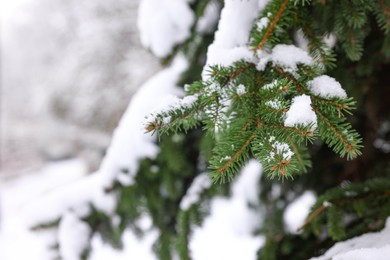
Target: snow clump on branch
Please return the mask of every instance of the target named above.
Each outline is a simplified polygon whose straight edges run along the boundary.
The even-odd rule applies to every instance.
[[[345,91],[342,87],[340,83],[333,78],[326,75],[321,75],[323,76],[316,77],[312,80],[307,83],[308,86],[311,92],[314,94],[324,98],[339,98],[344,99],[348,96],[347,95]]]
[[[294,127],[300,125],[307,126],[312,125],[313,129],[311,130],[314,130],[317,126],[317,117],[311,106],[311,98],[304,94],[303,95],[294,97],[290,108],[287,112],[286,114],[286,118],[284,122],[284,125],[288,127]]]

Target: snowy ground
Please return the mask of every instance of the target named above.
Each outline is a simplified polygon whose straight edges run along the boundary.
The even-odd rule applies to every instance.
[[[33,201],[38,199],[46,193],[57,187],[74,182],[82,177],[86,174],[85,166],[81,160],[69,160],[60,162],[48,164],[40,171],[19,177],[14,179],[4,180],[0,183],[0,259],[5,260],[13,260],[26,259],[37,260],[50,259],[54,256],[47,250],[46,245],[55,242],[55,233],[51,232],[35,232],[28,230],[24,218],[28,217],[23,214],[23,209]]]
[[[29,216],[25,214],[25,209],[32,203],[46,196],[54,189],[71,184],[84,177],[87,171],[84,163],[78,159],[72,159],[48,164],[39,171],[12,179],[4,180],[0,183],[0,260],[49,260],[55,258],[57,253],[47,246],[54,246],[57,239],[57,230],[45,231],[32,231],[27,228],[26,220]],[[103,243],[100,237],[95,236],[92,241],[93,252],[90,258],[95,260],[104,259],[136,259],[155,259],[151,252],[151,244],[155,241],[156,233],[152,233],[141,240],[137,238],[130,232],[126,232],[123,237],[125,246],[125,250],[121,252],[113,249]]]

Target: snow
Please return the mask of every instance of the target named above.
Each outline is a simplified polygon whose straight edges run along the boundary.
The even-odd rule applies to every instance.
[[[223,66],[227,66],[239,60],[244,60],[250,62],[254,62],[253,53],[247,45],[249,35],[252,25],[260,10],[260,7],[263,7],[263,1],[251,0],[244,1],[226,0],[224,6],[221,12],[221,17],[219,21],[218,28],[215,34],[214,42],[209,47],[207,53],[207,60],[202,74],[203,80],[207,80],[209,76],[207,72],[210,66],[218,64]]]
[[[332,206],[332,203],[328,201],[324,201],[323,204],[324,207],[328,207]]]
[[[163,114],[165,118],[161,119],[163,124],[167,124],[171,122],[171,116],[168,115],[170,111],[179,109],[183,111],[186,109],[191,108],[195,103],[198,99],[198,95],[193,95],[185,96],[184,98],[180,99],[176,96],[171,95],[166,98],[163,98],[161,104],[151,113],[147,116],[146,116],[144,122],[143,120],[143,125],[146,127],[152,122],[156,121],[156,115]]]
[[[85,171],[82,164],[73,161],[47,167],[41,172],[33,177],[25,178],[3,184],[1,188],[1,198],[6,200],[2,201],[2,226],[0,230],[0,259],[8,260],[15,259],[29,259],[33,260],[52,259],[56,258],[55,253],[48,248],[55,245],[57,237],[61,243],[60,254],[63,259],[73,259],[81,251],[85,244],[86,238],[90,233],[89,229],[79,218],[79,214],[70,210],[64,213],[57,232],[45,234],[36,231],[32,232],[22,219],[18,217],[22,209],[33,200],[38,200],[47,190],[56,186],[74,182],[85,175]],[[232,186],[232,198],[218,197],[214,198],[211,204],[211,215],[207,217],[202,227],[196,229],[190,246],[194,259],[209,259],[208,256],[214,256],[218,259],[256,259],[256,251],[264,242],[264,238],[260,236],[254,236],[253,233],[261,222],[261,212],[249,207],[247,203],[258,204],[258,182],[261,176],[261,166],[257,161],[251,160],[244,168]],[[100,235],[95,234],[92,239],[90,260],[110,259],[141,259],[148,260],[156,259],[153,252],[153,244],[158,236],[158,231],[151,228],[151,221],[149,216],[143,216],[139,221],[139,226],[146,232],[144,236],[138,237],[130,230],[125,231],[123,237],[124,250],[120,251],[114,249],[104,242]],[[200,175],[199,182],[205,184],[207,175]],[[33,186],[36,191],[31,193],[21,192]],[[37,208],[36,212],[48,209]]]
[[[195,17],[189,5],[189,2],[184,0],[173,1],[169,0],[161,0],[157,1],[151,0],[144,0],[140,2],[138,18],[137,24],[140,32],[141,42],[146,48],[150,48],[155,55],[160,58],[168,56],[176,45],[185,41],[191,35],[191,28],[194,22]]]
[[[196,30],[201,33],[205,34],[209,34],[212,33],[214,28],[218,22],[219,18],[219,14],[221,7],[221,6],[220,2],[214,1],[209,1],[209,2],[205,8],[203,15],[200,17],[196,25]]]
[[[236,90],[237,94],[238,95],[240,96],[246,93],[246,89],[244,85],[243,84],[239,84],[238,88],[237,86],[237,92]]]
[[[144,116],[154,111],[156,107],[161,107],[160,103],[168,97],[175,95],[182,95],[182,90],[176,86],[181,74],[188,66],[186,59],[181,55],[177,55],[171,66],[161,71],[145,83],[133,97],[114,134],[112,142],[99,170],[99,174],[104,175],[103,185],[109,186],[115,179],[121,169],[128,169],[129,174],[130,184],[134,183],[133,179],[138,169],[138,160],[145,158],[154,158],[158,152],[158,148],[155,142],[155,137],[148,135],[142,127],[144,120]]]
[[[37,225],[51,222],[56,220],[71,210],[81,218],[85,216],[90,212],[89,203],[93,203],[96,207],[104,212],[110,213],[114,210],[116,201],[115,194],[105,194],[101,184],[101,175],[94,173],[79,180],[62,186],[37,199],[26,205],[20,213],[23,218],[25,223],[30,227],[33,227]]]
[[[253,62],[253,52],[247,47],[242,46],[229,48],[224,48],[214,45],[210,45],[208,49],[207,58],[207,65],[206,63],[207,68],[212,65],[231,66],[235,61],[243,60],[249,62]],[[208,79],[208,72],[205,68],[204,70],[203,79],[206,80]]]
[[[305,51],[308,51],[309,49],[309,42],[307,38],[305,36],[301,28],[294,33],[294,40],[297,46],[301,49]]]
[[[280,109],[282,106],[282,105],[281,101],[277,100],[273,100],[265,102],[265,106],[266,105],[272,108],[276,109]]]
[[[286,143],[276,141],[276,142],[272,144],[273,148],[276,149],[277,154],[281,154],[283,160],[290,160],[292,156],[294,154],[289,147],[290,146]]]
[[[210,215],[206,217],[201,227],[194,228],[189,247],[194,260],[215,259],[233,260],[240,259],[252,260],[256,259],[256,253],[258,249],[264,242],[264,237],[254,235],[254,231],[259,227],[258,224],[261,223],[262,213],[252,208],[248,207],[248,203],[258,204],[258,182],[261,176],[261,166],[256,160],[250,160],[236,179],[232,186],[232,196],[228,198],[218,196],[213,198],[211,202],[211,210]]]
[[[257,25],[257,29],[260,31],[267,27],[269,22],[269,21],[268,17],[263,17],[255,24]]]
[[[198,98],[198,96],[194,95],[188,95],[190,96],[185,96],[184,98],[179,101],[179,106],[180,106],[184,108],[189,108],[195,103]]]
[[[390,217],[386,220],[386,225],[383,230],[378,232],[368,233],[352,238],[348,240],[336,243],[333,247],[331,247],[323,256],[311,258],[311,260],[326,260],[330,259],[337,260],[385,260],[389,259],[390,253]]]
[[[302,195],[289,204],[285,210],[283,218],[284,220],[285,227],[287,231],[293,234],[297,234],[299,229],[304,223],[310,211],[310,209],[316,201],[316,195],[311,191],[305,191]]]
[[[89,227],[78,218],[79,214],[69,211],[64,213],[58,229],[31,231],[22,216],[23,209],[31,203],[40,199],[50,191],[64,185],[76,182],[81,178],[85,178],[86,168],[83,162],[79,160],[74,159],[66,161],[62,161],[49,164],[39,171],[15,179],[5,180],[0,183],[0,204],[1,208],[0,235],[0,260],[20,260],[24,259],[35,260],[59,259],[55,249],[57,238],[60,242],[59,252],[63,260],[79,259],[77,256],[85,246],[90,234]],[[139,227],[147,233],[142,238],[138,237],[130,230],[125,231],[123,237],[124,250],[120,251],[114,249],[104,242],[99,235],[93,235],[91,243],[91,254],[88,260],[113,259],[117,260],[126,259],[133,259],[152,260],[156,259],[153,252],[152,245],[158,236],[158,232],[151,228],[151,221],[149,216],[142,216],[137,222]],[[38,207],[35,211],[51,211],[51,205],[44,209]]]
[[[256,52],[259,60],[258,61],[256,65],[256,69],[259,71],[265,71],[263,70],[267,67],[266,66],[271,59],[271,55],[267,52],[263,50],[259,50]]]
[[[325,35],[323,38],[323,40],[327,47],[330,49],[334,48],[334,46],[335,46],[337,42],[337,38],[335,34],[333,33],[332,33]]]
[[[352,250],[345,253],[339,254],[332,258],[334,260],[373,260],[371,259],[380,260],[388,260],[388,259],[390,255],[390,245],[385,245],[387,246],[376,248],[364,248]]]
[[[188,210],[191,206],[195,204],[199,201],[201,193],[212,185],[212,182],[210,178],[206,173],[202,173],[197,176],[193,181],[191,185],[188,189],[186,195],[185,195],[180,203],[180,209],[184,211]]]
[[[326,75],[322,75],[322,76],[315,77],[315,78],[307,83],[308,87],[312,93],[321,97],[326,98],[337,98],[344,99],[348,96],[347,95],[345,91],[342,87],[340,83],[333,78]]]
[[[310,97],[304,94],[303,95],[297,96],[293,98],[292,103],[289,110],[288,110],[286,114],[286,118],[284,122],[284,125],[288,127],[293,127],[301,125],[306,126],[312,124],[314,129],[311,130],[314,130],[317,126],[317,117],[311,107],[311,101]]]
[[[59,249],[60,254],[64,260],[80,260],[81,256],[88,246],[89,241],[89,237],[91,233],[90,227],[71,212],[67,212],[67,213],[63,215],[59,225],[58,235]]]
[[[182,92],[176,85],[182,72],[187,68],[187,61],[182,55],[178,55],[173,62],[171,66],[161,71],[144,84],[134,96],[128,108],[114,133],[111,144],[103,161],[98,171],[76,182],[61,187],[30,203],[23,209],[22,213],[25,223],[30,227],[54,221],[71,212],[80,219],[89,212],[91,203],[95,208],[108,214],[112,214],[115,208],[117,200],[115,192],[106,193],[105,189],[111,186],[118,178],[123,183],[131,186],[134,182],[134,177],[138,170],[139,160],[147,157],[152,158],[158,154],[158,148],[155,142],[156,137],[145,134],[141,126],[144,116],[152,111],[164,97],[174,94],[182,94]],[[128,177],[123,173],[123,169],[128,170]],[[74,250],[77,252],[77,246]]]
[[[278,80],[273,80],[272,82],[263,86],[262,88],[266,90],[270,90],[275,88],[278,84]]]
[[[139,221],[138,226],[142,228],[146,232],[142,237],[138,237],[135,233],[128,229],[124,231],[122,238],[123,246],[123,250],[116,250],[106,243],[104,241],[100,235],[93,235],[91,242],[91,254],[89,258],[91,260],[105,260],[109,259],[116,260],[126,260],[130,259],[151,260],[155,260],[156,258],[153,251],[153,244],[158,237],[158,233],[156,229],[147,230],[150,226],[151,222],[150,217],[146,216],[142,216]]]
[[[270,136],[269,140],[268,140],[272,147],[273,148],[269,155],[269,156],[266,157],[266,161],[269,162],[270,162],[275,159],[275,155],[277,155],[281,156],[282,160],[290,160],[291,158],[294,154],[291,150],[288,144],[283,142],[276,141],[276,140],[275,136]]]
[[[276,66],[279,66],[283,68],[288,69],[288,71],[295,71],[298,64],[311,65],[313,64],[313,60],[307,52],[293,45],[279,44],[272,49],[271,58],[272,63]]]
[[[55,252],[48,247],[54,247],[56,240],[56,231],[31,231],[24,218],[22,213],[27,206],[46,194],[51,190],[62,186],[66,184],[73,183],[84,177],[86,173],[86,166],[82,161],[73,159],[72,160],[62,161],[48,164],[41,170],[16,179],[4,180],[0,183],[0,259],[5,260],[14,260],[25,259],[34,260],[53,259],[57,258]],[[48,205],[45,209],[38,208],[32,213],[37,214],[35,211],[48,211],[52,209]]]
[[[283,68],[286,72],[294,73],[297,69],[297,65],[300,64],[308,65],[309,66],[314,64],[313,60],[309,54],[308,55],[305,39],[301,31],[297,31],[295,35],[296,40],[298,45],[303,48],[299,48],[293,45],[279,44],[274,47],[270,53],[264,50],[257,50],[258,61],[256,67],[257,71],[263,71],[265,68],[268,62],[272,62],[274,66],[278,66]],[[257,24],[258,28],[262,28],[262,27],[267,25],[268,21],[268,17],[263,17]]]

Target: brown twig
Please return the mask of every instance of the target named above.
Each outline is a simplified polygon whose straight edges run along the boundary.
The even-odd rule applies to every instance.
[[[255,134],[252,134],[246,141],[244,144],[231,158],[224,166],[218,169],[219,174],[217,175],[220,175],[230,166],[245,149],[248,146],[255,136]]]
[[[342,142],[346,145],[346,150],[349,154],[350,151],[352,155],[356,154],[356,153],[353,149],[352,145],[346,140],[345,139],[341,134],[331,123],[328,119],[328,118],[324,116],[320,110],[319,111],[318,107],[313,104],[311,104],[311,106],[316,113],[317,114],[319,115],[328,126],[336,135],[340,140]]]
[[[307,219],[301,227],[299,227],[298,231],[302,230],[305,226],[306,226],[316,217],[330,206],[326,205],[323,204],[323,205],[313,212]]]
[[[284,11],[287,5],[288,1],[289,0],[284,0],[279,9],[277,13],[273,19],[264,36],[261,41],[256,48],[257,49],[262,49],[264,46],[267,40],[270,36],[274,29],[277,23]]]

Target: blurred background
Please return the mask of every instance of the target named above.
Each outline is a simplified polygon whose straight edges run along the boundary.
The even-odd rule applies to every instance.
[[[110,141],[111,135],[137,87],[159,69],[159,62],[140,46],[136,23],[139,0],[118,0],[114,1],[98,0],[0,0],[1,18],[1,137],[0,178],[3,180],[30,173],[42,167],[45,163],[73,158],[80,158],[90,173],[97,168]]]
[[[52,240],[52,236],[38,232],[33,232],[26,227],[22,214],[24,208],[54,189],[78,180],[97,169],[110,142],[111,136],[117,124],[138,86],[160,69],[159,61],[141,47],[136,23],[139,0],[82,0],[0,0],[1,29],[0,68],[1,85],[0,100],[0,254],[0,260],[37,259],[52,259],[47,254],[47,239]]]

